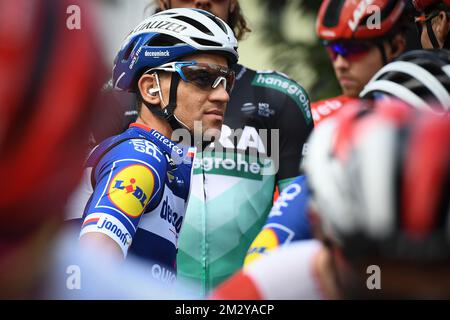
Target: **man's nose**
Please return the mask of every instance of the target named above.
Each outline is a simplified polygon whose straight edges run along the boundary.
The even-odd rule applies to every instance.
[[[340,69],[344,69],[349,67],[349,63],[347,59],[341,55],[338,54],[334,62],[334,64],[335,68]]]
[[[230,99],[230,95],[229,94],[226,90],[225,88],[225,84],[222,82],[215,88],[211,91],[209,98],[212,101],[218,101],[224,103],[228,103]]]
[[[195,4],[194,2],[196,8],[203,9],[209,9],[211,5],[210,0],[195,0]]]

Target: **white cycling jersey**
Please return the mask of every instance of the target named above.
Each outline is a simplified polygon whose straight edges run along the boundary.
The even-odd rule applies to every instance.
[[[255,261],[223,284],[213,293],[212,298],[219,299],[244,299],[285,300],[306,299],[310,300],[323,299],[327,299],[328,297],[323,288],[324,288],[322,281],[318,275],[319,255],[323,247],[319,240],[307,240],[293,243],[292,244],[271,252]]]

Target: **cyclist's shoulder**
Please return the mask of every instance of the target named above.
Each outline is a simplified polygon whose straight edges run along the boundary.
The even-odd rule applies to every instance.
[[[273,208],[274,210],[277,206],[277,204],[282,204],[286,202],[290,202],[294,200],[296,198],[303,192],[307,191],[306,176],[302,175],[295,178],[285,187],[284,187]]]
[[[107,139],[100,143],[91,153],[87,162],[87,167],[94,167],[98,165],[98,168],[107,168],[114,165],[115,167],[125,166],[130,163],[135,163],[144,165],[159,172],[164,170],[167,166],[167,158],[164,153],[164,148],[163,143],[149,137],[146,133],[141,130],[135,128],[131,128],[122,133]]]
[[[306,95],[307,95],[306,91],[301,84],[286,74],[275,70],[252,69],[241,65],[237,65],[234,69],[236,73],[236,77],[238,81],[250,82],[253,89],[276,93],[285,94],[285,95],[294,94],[299,91]]]
[[[321,106],[327,106],[330,108],[337,108],[342,105],[348,102],[355,100],[356,99],[349,96],[344,95],[340,95],[338,96],[332,97],[320,100],[315,101],[311,103],[311,108],[317,108]]]
[[[273,229],[281,229],[291,234],[288,240],[311,238],[308,219],[306,214],[308,201],[310,192],[307,185],[305,176],[299,176],[283,189],[283,190],[274,204],[269,214],[265,227],[270,227]]]
[[[299,265],[304,265],[308,266],[315,256],[322,248],[321,242],[315,239],[308,240],[296,241],[288,245],[282,247],[277,250],[271,252],[262,258],[245,267],[245,272],[253,274],[257,274],[264,278],[263,274],[277,269],[287,269],[291,266],[293,269],[297,269]]]
[[[258,101],[262,101],[271,108],[274,108],[275,112],[278,110],[278,115],[285,115],[282,119],[286,121],[290,119],[297,121],[301,112],[305,118],[307,123],[311,122],[310,107],[310,100],[307,92],[302,85],[284,73],[272,70],[254,70],[243,67],[244,69],[238,70],[237,75],[238,82],[235,87],[236,92],[234,96],[243,97],[247,97],[253,95]],[[292,113],[293,109],[302,111],[298,113]],[[251,95],[248,94],[250,90]]]
[[[261,295],[267,299],[290,299],[294,298],[299,299],[314,299],[323,298],[320,293],[318,284],[313,276],[315,272],[316,265],[315,261],[323,247],[317,239],[310,240],[298,241],[274,251],[251,264],[245,267],[245,273],[251,277],[261,291]],[[297,283],[302,283],[302,286],[288,286],[293,281]]]
[[[311,104],[311,111],[313,116],[314,122],[316,125],[336,112],[342,108],[346,104],[357,99],[343,95],[338,96],[313,102]]]

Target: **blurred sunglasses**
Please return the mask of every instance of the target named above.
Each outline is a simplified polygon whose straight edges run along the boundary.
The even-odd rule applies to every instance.
[[[373,48],[374,44],[368,42],[360,41],[346,41],[344,42],[324,42],[324,45],[332,61],[335,61],[339,55],[343,57],[349,61],[354,61],[358,60],[364,56]]]
[[[159,70],[169,72],[177,72],[183,81],[191,83],[204,90],[214,89],[218,87],[220,83],[223,83],[224,87],[228,94],[230,94],[235,84],[235,72],[225,67],[215,64],[199,63],[195,61],[183,61],[179,62],[171,62],[149,70],[146,73],[156,70]]]

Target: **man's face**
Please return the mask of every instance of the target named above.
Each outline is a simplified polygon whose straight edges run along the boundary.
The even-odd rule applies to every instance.
[[[161,0],[160,3],[160,9],[166,9],[162,6],[166,3],[166,7],[169,7],[170,2],[170,8],[193,8],[202,9],[212,13],[220,18],[225,21],[229,21],[228,20],[229,13],[233,11],[235,6],[236,0]]]
[[[367,51],[361,52],[357,55],[345,57],[339,54],[332,57],[332,60],[334,71],[342,89],[343,94],[350,97],[357,97],[364,87],[372,77],[383,65],[381,51],[375,46],[370,46]]]
[[[201,88],[192,83],[181,80],[180,79],[177,92],[177,106],[175,110],[175,116],[190,129],[194,129],[194,121],[201,121],[203,132],[209,129],[220,130],[222,125],[227,104],[230,98],[222,81],[215,89],[209,86],[206,88]],[[216,64],[224,68],[228,68],[227,60],[223,56],[211,54],[205,54],[201,53],[185,57],[182,61],[196,61],[199,63]],[[163,74],[161,78],[161,85],[164,98],[168,102],[170,87],[170,74]]]

